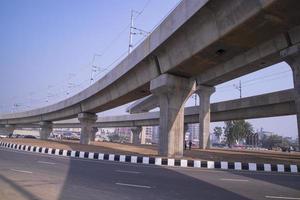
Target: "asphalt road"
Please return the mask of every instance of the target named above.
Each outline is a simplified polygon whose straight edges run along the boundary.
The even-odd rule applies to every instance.
[[[186,199],[191,200],[195,199],[200,200],[228,199],[232,200],[251,199],[255,200],[264,199],[289,199],[291,200],[300,199],[300,175],[280,173],[250,172],[244,172],[226,171],[164,167],[105,161],[98,161],[60,157],[26,152],[19,152],[0,148],[0,200],[47,199],[51,200],[58,199],[76,199],[89,200],[98,199],[109,200],[116,199],[121,200],[125,199],[132,200],[138,199],[147,200],[163,199],[181,200]]]

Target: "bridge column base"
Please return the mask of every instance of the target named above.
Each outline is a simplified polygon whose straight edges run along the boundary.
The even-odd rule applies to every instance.
[[[39,132],[40,136],[41,141],[42,140],[46,140],[48,139],[50,135],[53,130],[52,125],[53,125],[52,122],[45,121],[40,123],[41,128]]]
[[[80,121],[81,127],[80,144],[90,144],[91,140],[92,139],[94,134],[96,133],[94,127],[96,125],[94,125],[97,120],[97,115],[92,113],[81,113],[79,114],[78,115],[78,120]]]
[[[197,88],[195,92],[199,95],[200,100],[200,104],[199,109],[200,107],[199,114],[199,148],[201,149],[205,149],[210,147],[210,135],[209,131],[210,127],[210,97],[215,91],[215,87],[211,87],[203,86],[199,85],[201,86],[197,86]]]
[[[184,120],[184,105],[189,96],[191,95],[193,86],[193,82],[185,78],[179,77],[172,75],[164,74],[151,81],[150,88],[151,92],[158,97],[159,101],[160,110],[159,133],[159,142],[158,151],[161,156],[176,157],[183,157],[183,142]]]
[[[140,144],[139,136],[142,130],[142,127],[138,126],[140,127],[135,127],[131,128],[131,143],[136,145]]]
[[[91,134],[90,141],[95,141],[95,137],[97,132],[98,132],[98,128],[97,127],[93,127],[92,130]]]

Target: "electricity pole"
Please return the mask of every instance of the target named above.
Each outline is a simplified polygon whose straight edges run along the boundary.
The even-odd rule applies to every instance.
[[[242,88],[241,79],[239,82],[239,85],[234,84],[233,87],[239,91],[240,98],[242,98]]]

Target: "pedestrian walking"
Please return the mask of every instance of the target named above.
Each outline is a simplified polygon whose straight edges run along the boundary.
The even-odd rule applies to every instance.
[[[192,141],[190,139],[189,144],[189,150],[191,150],[192,145]]]

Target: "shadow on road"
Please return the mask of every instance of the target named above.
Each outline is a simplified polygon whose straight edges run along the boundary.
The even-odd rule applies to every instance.
[[[109,161],[99,162],[84,162],[73,159],[70,162],[69,170],[59,197],[60,200],[71,199],[125,199],[132,200],[136,199],[151,200],[156,199],[165,200],[184,200],[203,199],[207,200],[220,199],[240,200],[243,199],[247,200],[248,198],[239,195],[233,192],[201,180],[177,172],[163,167],[145,166],[135,166],[131,164],[122,164]],[[117,185],[117,183],[128,184],[152,187],[150,188],[129,187],[127,186]],[[126,173],[119,173],[122,169]]]
[[[4,183],[9,185],[12,189],[18,193],[24,198],[30,200],[38,200],[41,198],[39,198],[32,193],[27,190],[22,186],[21,186],[12,180],[11,180],[0,174],[0,182],[4,182]],[[2,199],[1,195],[0,198],[1,199]],[[13,199],[12,197],[11,199]]]

